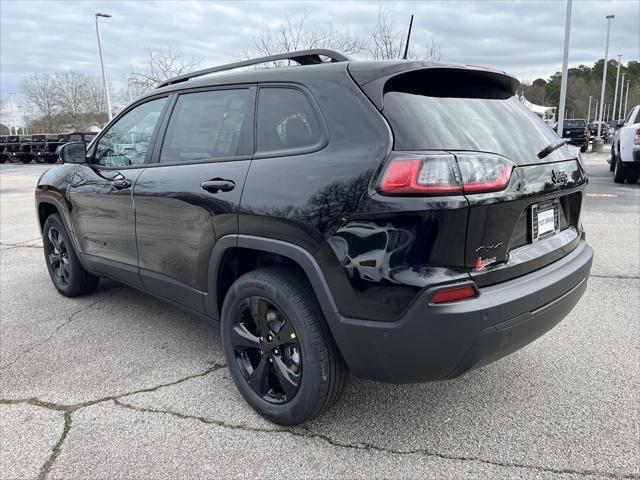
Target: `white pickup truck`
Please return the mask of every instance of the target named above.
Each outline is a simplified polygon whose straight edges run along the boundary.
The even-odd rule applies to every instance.
[[[610,169],[614,174],[614,182],[619,183],[624,183],[625,179],[629,183],[636,183],[640,177],[640,104],[632,109],[623,126],[616,130],[611,149],[611,156],[609,160],[610,165]]]

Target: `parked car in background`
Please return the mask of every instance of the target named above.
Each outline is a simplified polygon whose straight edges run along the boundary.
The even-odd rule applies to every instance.
[[[56,134],[34,134],[32,137],[31,151],[37,163],[56,163],[58,160],[58,156],[56,152],[57,148],[65,142],[61,141],[60,135]],[[64,136],[62,138],[66,140]]]
[[[600,122],[601,128],[600,136],[606,144],[609,136],[609,126],[604,122]],[[593,141],[597,136],[598,126],[598,122],[593,122],[588,125],[590,136],[589,140]]]
[[[7,143],[6,150],[7,158],[10,162],[15,163],[20,162],[22,150],[21,140],[19,135],[9,135],[7,138]]]
[[[7,144],[7,136],[2,135],[4,136],[0,136],[0,163],[4,163],[7,160],[8,156],[6,152]]]
[[[610,169],[614,174],[614,181],[617,183],[636,183],[640,177],[640,104],[632,109],[624,123],[616,132],[614,136],[611,148],[611,155],[609,159]]]
[[[580,147],[581,152],[586,152],[589,144],[590,133],[585,119],[565,119],[563,125],[562,137],[569,139],[569,143]]]
[[[453,378],[514,352],[550,330],[570,312],[586,290],[593,254],[579,220],[588,178],[576,152],[515,97],[519,81],[497,70],[414,61],[353,61],[338,52],[321,49],[270,56],[207,69],[170,79],[126,108],[88,145],[75,141],[60,148],[63,165],[47,170],[38,181],[35,194],[47,268],[54,287],[69,298],[94,291],[101,276],[110,277],[213,320],[219,320],[221,341],[230,374],[243,397],[257,412],[275,423],[289,425],[307,421],[336,403],[345,386],[349,371],[360,377],[395,383],[412,383]],[[297,67],[247,69],[221,75],[214,73],[283,60],[300,63]]]

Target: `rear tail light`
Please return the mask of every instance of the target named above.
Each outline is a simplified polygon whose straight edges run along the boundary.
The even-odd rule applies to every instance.
[[[634,145],[640,145],[640,128],[638,128],[635,133],[634,140]]]
[[[477,193],[501,190],[507,186],[513,167],[512,163],[507,159],[497,155],[481,153],[460,153],[455,155],[440,153],[421,155],[399,153],[394,153],[383,174],[378,189],[380,193],[387,195],[442,195],[463,193]]]
[[[434,292],[429,301],[430,304],[438,304],[449,303],[472,298],[479,296],[473,285],[470,284],[460,285],[461,286],[443,288]]]
[[[587,137],[591,134],[589,134],[589,130],[585,128],[583,132],[583,134],[586,138]]]

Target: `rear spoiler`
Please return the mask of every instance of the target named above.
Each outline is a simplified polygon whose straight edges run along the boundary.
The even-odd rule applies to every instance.
[[[516,92],[520,85],[518,80],[501,71],[484,67],[451,65],[428,62],[376,62],[379,68],[374,68],[373,62],[351,62],[348,68],[352,77],[379,110],[383,109],[384,94],[389,91],[399,91],[438,97],[471,98],[485,98],[506,99],[512,97]]]

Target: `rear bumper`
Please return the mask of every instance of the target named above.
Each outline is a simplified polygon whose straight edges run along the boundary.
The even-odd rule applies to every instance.
[[[344,318],[337,314],[327,314],[332,331],[340,349],[352,372],[361,377],[393,383],[412,383],[453,378],[473,369],[508,355],[539,337],[559,323],[574,307],[585,291],[593,257],[593,249],[582,239],[579,244],[570,254],[548,266],[519,278],[496,285],[480,289],[480,296],[474,299],[443,305],[428,305],[432,290],[424,291],[400,320],[393,322],[383,322]]]

